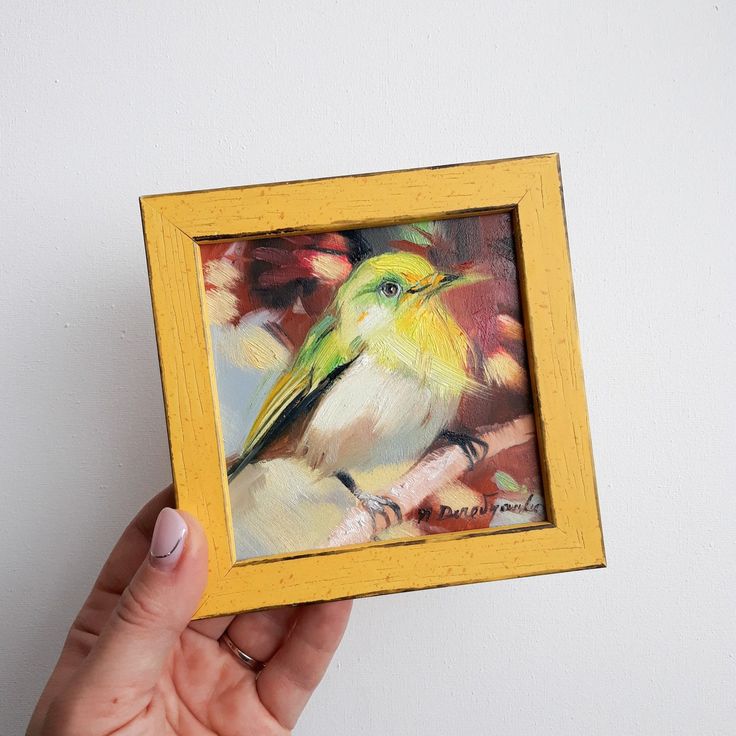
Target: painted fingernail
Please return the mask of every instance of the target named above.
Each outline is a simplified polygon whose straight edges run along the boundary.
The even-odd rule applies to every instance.
[[[173,569],[177,564],[183,550],[187,526],[185,520],[176,510],[167,507],[160,512],[155,525],[150,548],[150,560],[153,567],[164,570]]]

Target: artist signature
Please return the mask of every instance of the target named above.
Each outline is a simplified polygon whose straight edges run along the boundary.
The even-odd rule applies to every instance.
[[[534,502],[534,494],[530,494],[524,502],[516,502],[505,500],[499,500],[497,492],[490,494],[483,494],[483,504],[470,507],[453,508],[446,505],[440,505],[436,507],[418,507],[418,523],[426,523],[430,521],[439,521],[453,519],[482,517],[488,515],[492,517],[501,513],[541,513],[543,509],[543,504],[539,502]]]

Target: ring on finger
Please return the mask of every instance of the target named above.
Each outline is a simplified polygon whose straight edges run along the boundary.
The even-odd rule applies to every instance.
[[[233,642],[227,632],[224,632],[219,640],[243,666],[251,670],[257,675],[265,668],[266,664],[243,651]]]

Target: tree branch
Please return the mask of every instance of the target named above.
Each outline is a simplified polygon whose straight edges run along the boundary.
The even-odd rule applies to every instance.
[[[467,456],[458,446],[451,445],[432,452],[414,466],[383,495],[398,504],[405,520],[429,496],[439,491],[448,484],[458,479],[468,469]],[[488,458],[502,451],[529,441],[535,434],[535,424],[532,415],[524,415],[512,421],[495,427],[480,436],[489,445]],[[373,520],[369,512],[361,506],[356,506],[331,533],[326,546],[330,547],[361,543],[371,540],[375,532]]]

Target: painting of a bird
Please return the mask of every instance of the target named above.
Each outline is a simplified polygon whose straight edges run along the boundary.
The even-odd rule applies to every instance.
[[[357,265],[337,291],[321,317],[311,328],[291,363],[274,384],[259,411],[238,457],[228,467],[231,492],[244,470],[269,460],[290,460],[308,467],[311,480],[329,479],[354,496],[375,517],[402,516],[395,502],[361,489],[354,476],[377,467],[417,461],[439,439],[460,445],[471,464],[488,450],[482,439],[451,429],[463,394],[484,389],[473,377],[470,341],[443,301],[443,293],[480,280],[477,275],[439,270],[420,254],[402,252],[389,252],[365,259]]]

